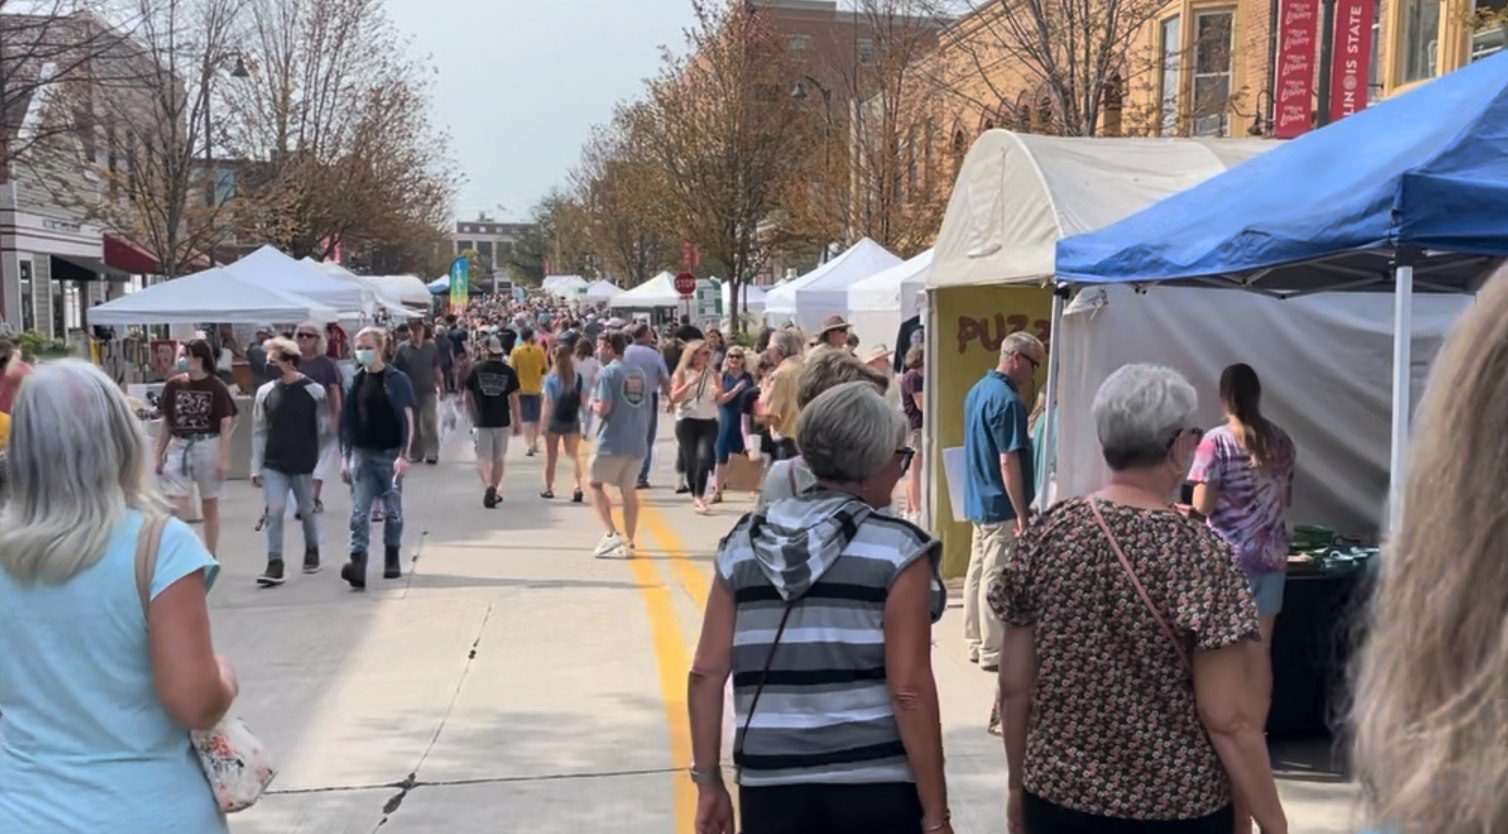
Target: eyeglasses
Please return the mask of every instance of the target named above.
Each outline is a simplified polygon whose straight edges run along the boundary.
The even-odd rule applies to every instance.
[[[1173,446],[1180,438],[1186,434],[1192,435],[1196,440],[1201,439],[1204,433],[1203,429],[1196,427],[1189,427],[1175,430],[1167,445],[1168,449],[1171,450]]]
[[[1024,359],[1030,363],[1034,371],[1040,367],[1041,362],[1024,352],[1018,351],[1016,355]]]
[[[910,447],[903,447],[896,450],[896,454],[900,456],[900,470],[902,475],[906,474],[911,466],[917,451]]]
[[[318,339],[318,334],[306,332],[297,332],[297,338],[302,339]]]

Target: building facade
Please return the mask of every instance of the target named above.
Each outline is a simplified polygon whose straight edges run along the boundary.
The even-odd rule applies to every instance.
[[[475,220],[457,220],[452,234],[453,252],[457,256],[468,251],[476,251],[485,265],[488,275],[476,277],[479,281],[489,279],[503,272],[514,247],[530,228],[532,224],[498,222],[480,213]]]

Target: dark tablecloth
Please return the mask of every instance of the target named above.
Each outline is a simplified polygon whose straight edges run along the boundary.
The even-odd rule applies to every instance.
[[[1334,734],[1342,725],[1349,694],[1347,679],[1352,654],[1362,635],[1363,611],[1371,574],[1365,567],[1334,575],[1312,575],[1290,574],[1286,581],[1284,606],[1276,621],[1272,655],[1274,679],[1273,698],[1267,729],[1273,738],[1304,738]]]

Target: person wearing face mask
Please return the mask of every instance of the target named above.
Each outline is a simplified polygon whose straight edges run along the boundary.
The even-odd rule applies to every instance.
[[[964,588],[964,628],[969,660],[988,672],[998,671],[1002,628],[989,611],[985,598],[990,578],[998,574],[1030,520],[1030,509],[1034,496],[1033,458],[1027,411],[1019,393],[1034,377],[1046,354],[1040,341],[1026,332],[1015,332],[1002,340],[997,367],[976,383],[968,395],[964,410],[966,475],[964,500],[967,518],[973,525],[972,550]],[[990,730],[998,731],[998,716],[991,716]]]
[[[1105,379],[1091,409],[1110,479],[1098,493],[1061,502],[1036,521],[1009,554],[987,590],[988,605],[1004,624],[999,681],[1009,777],[1007,807],[1009,832],[1167,832],[1227,834],[1235,829],[1233,797],[1243,797],[1264,834],[1286,834],[1287,824],[1271,770],[1259,707],[1245,693],[1251,682],[1247,666],[1251,647],[1261,645],[1257,608],[1230,547],[1214,531],[1175,508],[1173,498],[1194,460],[1200,432],[1191,425],[1198,398],[1190,383],[1171,368],[1129,364]]]
[[[216,356],[208,340],[198,339],[187,344],[177,366],[182,375],[168,380],[158,401],[163,420],[156,441],[156,472],[160,476],[163,492],[172,501],[175,514],[181,518],[187,514],[191,483],[197,487],[201,502],[205,546],[212,556],[216,553],[220,529],[218,506],[229,467],[232,425],[238,409],[226,384],[216,376]]]
[[[384,579],[401,578],[400,552],[403,527],[401,496],[397,484],[408,468],[403,452],[413,446],[415,401],[412,384],[405,374],[384,362],[387,332],[372,326],[359,332],[355,341],[355,355],[359,368],[345,402],[341,418],[342,480],[352,486],[353,496],[350,523],[350,561],[342,567],[341,576],[356,590],[365,590],[371,519],[370,508],[379,498],[383,506],[384,540]]]
[[[800,454],[815,476],[817,487],[774,503],[766,515],[748,514],[722,542],[687,691],[694,764],[689,775],[699,790],[696,830],[705,834],[733,834],[733,805],[720,768],[725,684],[733,677],[735,721],[733,752],[744,831],[768,834],[903,834],[951,833],[937,690],[931,667],[931,627],[945,611],[946,593],[939,574],[941,543],[910,523],[882,513],[915,454],[905,443],[906,420],[865,380],[829,388],[803,409],[796,434]]]
[[[303,573],[312,574],[320,571],[319,528],[314,508],[313,475],[320,458],[320,440],[328,420],[325,386],[299,372],[303,352],[293,341],[281,338],[268,341],[264,347],[270,372],[279,376],[258,389],[253,408],[251,478],[253,486],[264,488],[268,559],[267,568],[257,581],[261,587],[275,587],[284,583],[283,530],[287,499],[290,491],[296,500],[304,536]]]

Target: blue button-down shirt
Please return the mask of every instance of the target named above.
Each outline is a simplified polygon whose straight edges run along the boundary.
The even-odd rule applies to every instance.
[[[965,513],[970,521],[981,524],[998,523],[1015,520],[1016,514],[1006,491],[1000,460],[1003,454],[1018,452],[1025,501],[1029,506],[1035,495],[1034,459],[1028,425],[1028,412],[1021,401],[1015,382],[997,370],[992,370],[971,389],[965,404],[965,454],[967,466],[965,489]]]

